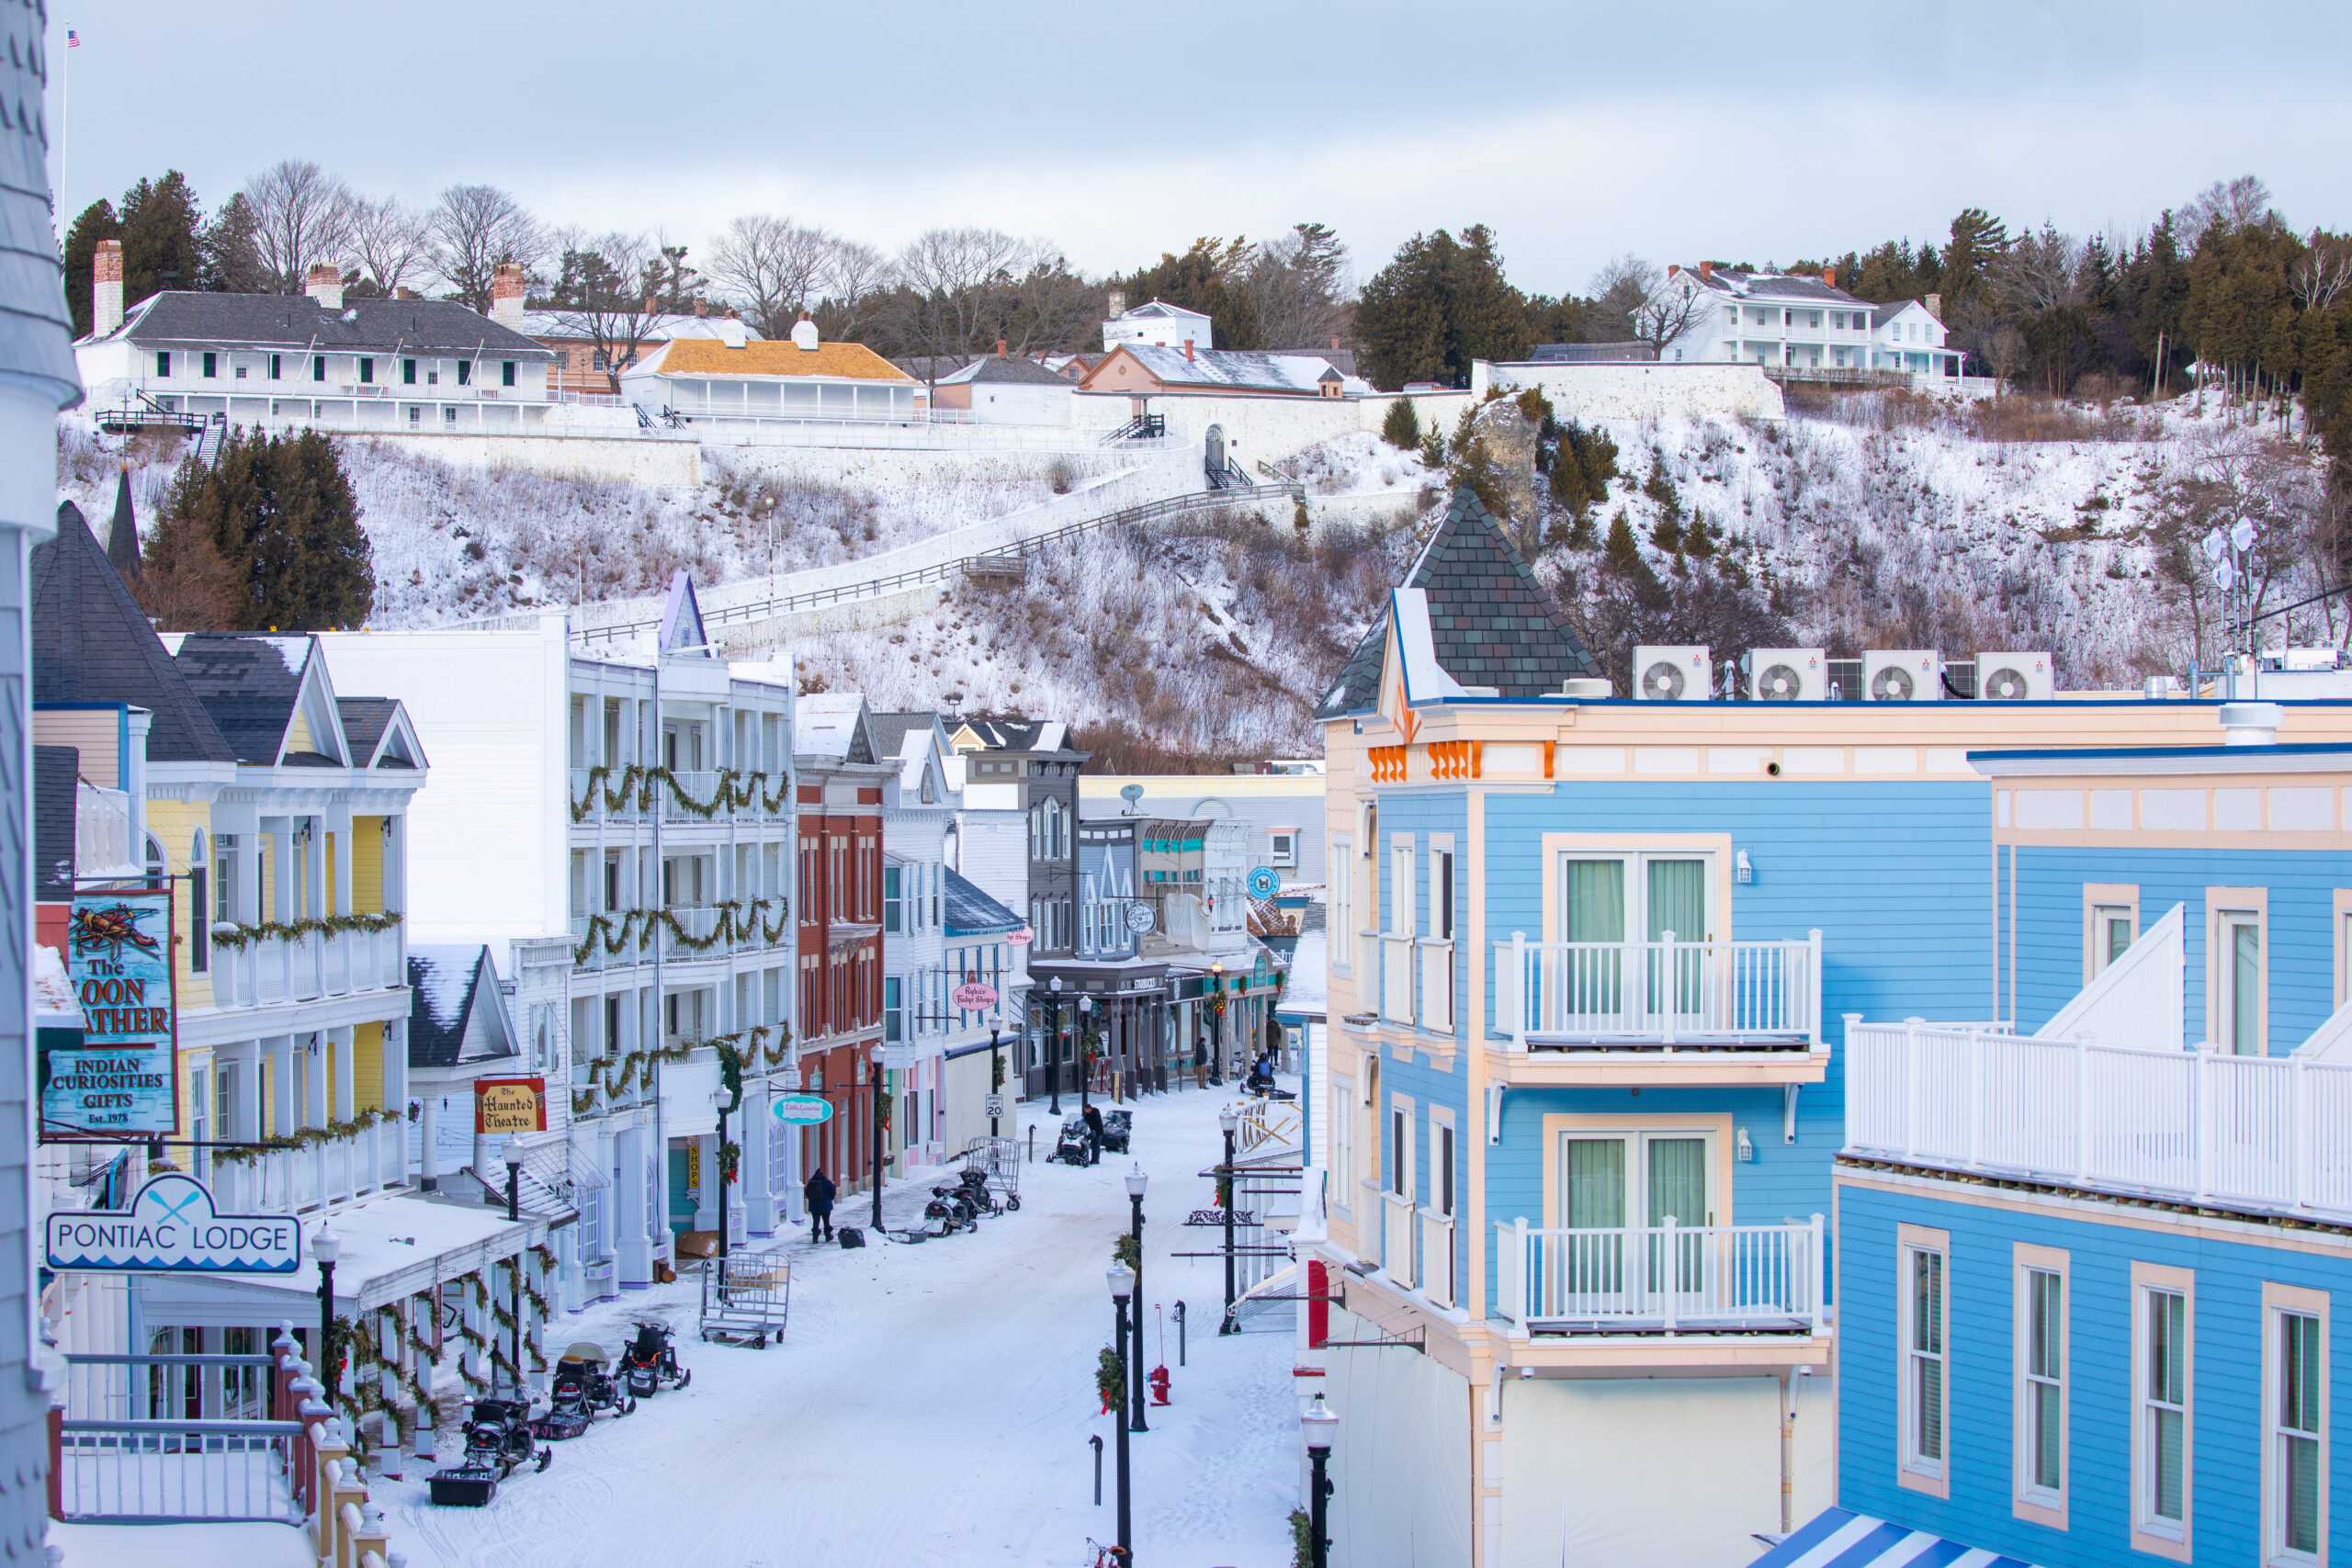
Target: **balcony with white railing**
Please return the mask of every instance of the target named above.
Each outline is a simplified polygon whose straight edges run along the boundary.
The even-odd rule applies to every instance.
[[[1817,1078],[1827,1058],[1821,1030],[1821,933],[1816,930],[1802,940],[1681,942],[1670,931],[1656,942],[1556,942],[1530,941],[1521,932],[1494,944],[1497,1027],[1505,1052],[1534,1061],[1595,1058],[1620,1063],[1676,1059],[1684,1073],[1699,1071],[1711,1057],[1719,1066],[1745,1060],[1744,1072],[1775,1062],[1796,1069],[1798,1078]]]
[[[1498,1285],[1495,1313],[1528,1335],[1820,1335],[1824,1330],[1824,1221],[1818,1214],[1807,1221],[1762,1225],[1646,1226],[1593,1229],[1530,1228],[1523,1219],[1497,1225]]]
[[[1421,1246],[1422,1292],[1440,1306],[1452,1307],[1459,1304],[1458,1272],[1453,1242],[1455,1225],[1452,1216],[1423,1209],[1419,1215]]]
[[[1378,936],[1381,982],[1379,1016],[1385,1021],[1411,1026],[1418,1021],[1415,1004],[1415,961],[1417,939],[1411,934],[1382,933]]]
[[[230,923],[214,925],[211,961],[215,1004],[218,1008],[250,1008],[336,998],[406,985],[405,926],[397,924],[379,931],[302,931],[294,935],[257,934]]]
[[[1847,1032],[1847,1155],[2255,1213],[2352,1219],[2352,1064],[2294,1055],[2267,1057],[2019,1036],[1995,1029],[1911,1021],[1891,1024],[1849,1023]]]
[[[232,1161],[214,1156],[212,1180],[216,1208],[222,1213],[277,1214],[301,1213],[336,1206],[405,1185],[407,1170],[407,1129],[404,1121],[395,1118],[368,1125],[347,1136],[333,1137],[300,1147],[258,1150],[249,1158]]]

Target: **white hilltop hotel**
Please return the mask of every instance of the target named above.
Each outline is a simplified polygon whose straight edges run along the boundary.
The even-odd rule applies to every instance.
[[[1939,317],[1939,297],[1875,306],[1837,287],[1837,268],[1827,268],[1818,276],[1720,269],[1704,261],[1695,270],[1670,268],[1668,287],[1700,298],[1687,330],[1667,343],[1660,359],[1672,363],[1748,363],[1785,372],[1886,370],[1947,379],[1958,378],[1962,355],[1945,346],[1947,331]]]

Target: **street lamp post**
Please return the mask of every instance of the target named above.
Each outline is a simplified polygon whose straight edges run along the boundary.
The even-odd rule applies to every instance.
[[[1086,1056],[1087,1022],[1092,1010],[1092,998],[1081,995],[1077,1001],[1079,1021],[1076,1032],[1078,1037],[1075,1054],[1079,1077],[1079,1089],[1082,1113],[1088,1105],[1091,1076]]]
[[[872,1227],[878,1235],[883,1230],[882,1201],[885,1136],[883,1120],[884,1111],[885,1075],[883,1053],[876,1047],[870,1069],[873,1086],[873,1134],[872,1165],[873,1184]]]
[[[1327,1462],[1339,1418],[1329,1411],[1319,1392],[1300,1419],[1310,1464],[1309,1511],[1309,1568],[1327,1568],[1329,1546],[1327,1500],[1334,1489],[1327,1478]]]
[[[1136,1304],[1133,1327],[1133,1352],[1131,1372],[1131,1430],[1147,1431],[1144,1335],[1141,1290],[1142,1238],[1144,1227],[1143,1202],[1148,1179],[1137,1164],[1125,1179],[1131,1204],[1131,1235],[1135,1242]]]
[[[1126,1380],[1122,1376],[1116,1423],[1116,1542],[1127,1568],[1132,1567],[1132,1542],[1128,1427],[1127,1416],[1128,1392]],[[1127,1339],[1127,1308],[1136,1285],[1136,1274],[1123,1264],[1114,1264],[1106,1274],[1114,1306],[1116,1335],[1114,1342],[1124,1348]]]
[[[1046,1051],[1051,1102],[1048,1114],[1058,1118],[1061,1113],[1059,1100],[1061,1085],[1060,1006],[1059,994],[1062,988],[1061,976],[1050,976]]]
[[[340,1241],[322,1220],[312,1239],[311,1250],[321,1270],[320,1301],[320,1330],[318,1337],[318,1359],[319,1376],[331,1411],[339,1396],[339,1381],[334,1362],[334,1273],[340,1248]]]
[[[511,1362],[517,1399],[525,1398],[521,1350],[522,1329],[521,1288],[523,1247],[518,1240],[516,1252],[510,1265]],[[507,1170],[507,1216],[510,1224],[519,1224],[519,1174],[526,1156],[519,1139],[510,1136],[501,1153]]]
[[[737,1097],[723,1086],[712,1091],[712,1100],[717,1114],[717,1147],[716,1156],[718,1198],[718,1257],[722,1261],[721,1274],[724,1278],[724,1261],[729,1254],[729,1220],[727,1170],[728,1119]]]
[[[1000,1030],[992,1026],[989,1043],[991,1077],[988,1103],[994,1105],[1001,1105],[1002,1073],[1000,1051]],[[999,1116],[990,1114],[990,1139],[995,1140],[999,1135]]]
[[[1224,1011],[1224,1001],[1222,983],[1222,963],[1212,964],[1212,989],[1216,998],[1211,1004],[1211,1022],[1212,1043],[1210,1067],[1210,1082],[1221,1086],[1223,1070],[1222,1043],[1222,1021]]]
[[[1221,1336],[1234,1332],[1235,1271],[1235,1207],[1238,1201],[1238,1188],[1234,1179],[1235,1141],[1239,1119],[1237,1111],[1229,1105],[1218,1114],[1224,1141],[1224,1160],[1221,1168],[1221,1192],[1224,1232],[1224,1311],[1218,1331]]]

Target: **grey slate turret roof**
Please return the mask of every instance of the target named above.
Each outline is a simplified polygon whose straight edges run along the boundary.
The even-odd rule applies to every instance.
[[[175,661],[243,763],[266,767],[276,765],[301,687],[301,667],[310,649],[307,636],[262,637],[219,633],[191,633],[181,641]],[[292,753],[286,760],[296,766],[311,753]],[[340,761],[325,760],[322,765],[342,766]]]
[[[126,583],[141,581],[143,577],[140,541],[136,526],[127,463],[119,473],[118,490],[107,543],[107,558]]]
[[[31,551],[34,699],[36,703],[124,703],[153,712],[147,751],[150,761],[234,761],[237,755],[100,548],[79,509],[69,502],[59,506],[57,535]]]
[[[70,343],[73,333],[61,283],[62,263],[52,214],[46,159],[49,146],[44,107],[47,56],[47,6],[24,3],[0,8],[0,31],[6,34],[6,62],[0,64],[0,372],[40,379],[58,408],[69,407],[81,400],[81,388]],[[38,517],[12,520],[38,530]]]
[[[1566,678],[1595,672],[1595,662],[1545,590],[1473,492],[1466,486],[1457,491],[1444,517],[1401,585],[1426,591],[1435,658],[1442,668],[1464,686],[1491,687],[1506,700],[1526,700],[1558,692]],[[1336,717],[1375,706],[1382,677],[1388,616],[1384,613],[1347,660],[1315,716]]]

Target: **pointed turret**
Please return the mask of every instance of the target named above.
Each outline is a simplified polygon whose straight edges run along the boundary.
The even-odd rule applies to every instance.
[[[128,463],[120,468],[117,493],[107,545],[107,558],[125,584],[141,581],[143,575],[140,542],[135,521],[129,476]]]

